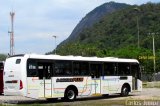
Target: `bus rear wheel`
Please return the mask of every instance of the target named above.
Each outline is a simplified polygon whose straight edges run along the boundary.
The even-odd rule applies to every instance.
[[[121,96],[128,96],[129,92],[129,88],[127,86],[123,86],[121,92]]]
[[[67,89],[65,92],[65,98],[64,96],[65,100],[70,101],[74,101],[76,98],[76,93],[74,89]]]

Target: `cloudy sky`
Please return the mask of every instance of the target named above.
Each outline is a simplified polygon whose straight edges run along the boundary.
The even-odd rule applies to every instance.
[[[13,11],[15,12],[14,26],[15,44],[15,52],[16,54],[27,53],[34,53],[43,54],[47,52],[52,51],[55,47],[55,39],[51,36],[56,35],[57,37],[57,44],[58,44],[68,37],[71,33],[74,28],[78,23],[85,15],[96,7],[106,2],[109,2],[109,0],[0,0],[0,49],[0,53],[9,53],[10,41],[9,42],[10,37],[8,33],[11,29],[10,12]],[[143,4],[149,2],[148,0],[112,0],[112,1],[131,4],[139,4],[137,5]],[[151,0],[151,2],[160,2],[160,0]]]

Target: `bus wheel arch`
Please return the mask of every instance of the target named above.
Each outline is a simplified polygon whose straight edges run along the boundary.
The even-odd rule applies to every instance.
[[[78,91],[77,87],[73,85],[69,85],[65,90],[64,96],[65,100],[70,101],[72,101],[76,99],[76,96],[78,96]]]
[[[121,89],[121,96],[128,96],[129,92],[131,92],[131,88],[129,84],[128,83],[124,83]]]

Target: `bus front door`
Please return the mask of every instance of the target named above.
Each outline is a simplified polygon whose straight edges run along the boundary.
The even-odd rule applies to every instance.
[[[92,81],[92,93],[94,96],[98,96],[101,95],[101,79],[100,75],[101,77],[102,68],[102,64],[90,64],[90,69]]]
[[[53,63],[38,63],[38,69],[40,82],[40,86],[39,90],[40,88],[39,97],[50,98],[52,97],[52,87],[51,74],[53,69],[52,64]]]
[[[132,90],[142,91],[142,81],[140,81],[141,77],[141,74],[140,69],[138,64],[132,64],[131,66],[132,80]]]

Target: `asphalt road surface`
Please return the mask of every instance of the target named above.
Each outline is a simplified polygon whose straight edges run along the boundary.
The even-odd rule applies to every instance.
[[[130,93],[130,95],[126,97],[122,97],[117,94],[115,95],[110,95],[106,97],[101,97],[103,96],[97,97],[92,97],[82,98],[78,98],[74,101],[76,102],[66,102],[62,100],[50,101],[48,101],[44,99],[36,100],[37,99],[28,98],[20,96],[6,96],[0,95],[0,104],[29,104],[53,104],[55,105],[60,103],[63,104],[67,104],[67,106],[71,105],[72,104],[79,104],[87,102],[92,101],[92,103],[94,103],[93,101],[99,102],[108,101],[117,101],[134,100],[158,100],[160,101],[160,88],[144,88],[142,92],[136,92]],[[159,101],[159,106],[160,104],[160,103]]]

